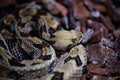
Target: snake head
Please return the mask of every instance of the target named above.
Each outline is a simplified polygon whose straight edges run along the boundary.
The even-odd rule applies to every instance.
[[[48,41],[54,41],[55,42],[53,46],[58,50],[65,51],[63,50],[67,50],[67,49],[72,47],[78,44],[78,42],[79,44],[82,38],[82,33],[80,32],[78,32],[74,30],[69,30],[71,31],[65,30],[59,30],[54,33],[54,37],[51,38],[47,36],[45,32],[43,34],[43,38],[44,38]]]

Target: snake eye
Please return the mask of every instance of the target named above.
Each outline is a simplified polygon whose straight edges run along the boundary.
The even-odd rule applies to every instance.
[[[13,24],[12,23],[15,19],[15,17],[11,14],[10,14],[6,16],[4,20],[4,24],[9,25]]]

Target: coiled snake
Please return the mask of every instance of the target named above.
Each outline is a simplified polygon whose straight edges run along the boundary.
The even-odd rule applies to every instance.
[[[47,22],[44,18],[32,15],[33,16],[29,16],[23,17],[19,20],[16,21],[14,16],[12,15],[8,15],[7,18],[3,18],[3,19],[1,22],[4,26],[5,27],[1,26],[0,31],[0,67],[2,67],[1,70],[0,71],[3,75],[4,72],[4,76],[0,75],[1,80],[25,80],[80,80],[83,73],[83,68],[86,66],[87,62],[87,55],[84,47],[80,44],[72,46],[69,51],[64,52],[64,54],[61,54],[60,57],[57,57],[58,52],[56,50],[52,45],[46,41],[42,35],[41,28],[46,25],[44,25],[45,21]],[[72,43],[76,43],[75,41]],[[2,70],[2,68],[3,68],[5,69]]]

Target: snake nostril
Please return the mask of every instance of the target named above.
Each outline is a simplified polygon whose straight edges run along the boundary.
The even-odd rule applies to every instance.
[[[82,74],[83,72],[83,74],[87,73],[87,71],[86,66],[83,66]]]

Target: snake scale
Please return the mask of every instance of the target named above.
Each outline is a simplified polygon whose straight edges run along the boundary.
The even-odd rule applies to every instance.
[[[63,50],[64,54],[61,54],[60,57],[57,57],[57,56],[60,51],[59,52],[57,51],[56,50],[49,41],[46,41],[42,35],[42,28],[46,26],[47,22],[43,17],[35,15],[36,11],[34,11],[29,16],[27,12],[32,12],[28,10],[24,15],[22,11],[20,11],[20,16],[21,18],[17,20],[16,21],[15,16],[11,15],[9,15],[5,17],[2,19],[0,24],[2,24],[1,28],[0,29],[0,72],[5,75],[0,75],[0,80],[80,80],[84,70],[85,65],[86,67],[87,61],[87,55],[84,46],[83,46],[80,44],[72,46],[69,50],[65,51],[64,52]],[[27,13],[27,17],[26,15]]]

